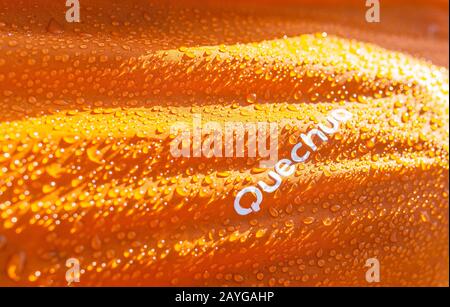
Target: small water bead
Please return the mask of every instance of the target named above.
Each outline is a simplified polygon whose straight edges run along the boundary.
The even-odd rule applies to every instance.
[[[7,275],[11,280],[15,281],[19,281],[24,270],[26,261],[26,256],[25,252],[19,252],[10,256],[10,257],[7,262],[6,267],[6,271]]]
[[[327,217],[322,220],[322,221],[325,226],[329,226],[331,225],[333,220],[331,218]]]
[[[307,217],[303,219],[303,223],[306,225],[308,225],[312,224],[315,220],[315,218],[313,217]]]
[[[244,277],[243,276],[239,274],[235,274],[234,276],[234,280],[239,283],[243,282],[244,281]]]
[[[6,237],[4,235],[0,235],[0,252],[6,247],[7,241]]]
[[[249,93],[248,95],[247,93],[246,100],[249,104],[252,104],[256,102],[257,96],[255,93]]]

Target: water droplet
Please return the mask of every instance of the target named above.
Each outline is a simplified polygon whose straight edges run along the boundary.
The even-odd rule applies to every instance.
[[[7,275],[11,280],[15,281],[19,281],[24,269],[26,260],[26,256],[25,252],[22,251],[15,254],[10,257],[7,263],[6,270]]]
[[[255,93],[251,93],[246,96],[246,101],[251,104],[255,103],[257,98],[257,95]]]
[[[101,240],[98,235],[94,235],[94,237],[92,237],[91,241],[91,245],[92,249],[97,250],[101,250],[102,246],[102,244]]]
[[[6,237],[4,235],[0,235],[0,251],[6,247],[7,241]]]
[[[303,223],[307,225],[311,224],[315,221],[314,217],[306,217],[303,221]]]
[[[56,34],[60,34],[64,32],[63,27],[57,22],[52,18],[49,22],[47,26],[47,30],[49,33]]]

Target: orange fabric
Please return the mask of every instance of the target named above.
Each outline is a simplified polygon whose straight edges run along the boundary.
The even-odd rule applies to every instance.
[[[79,258],[83,271],[78,285],[253,285],[290,286],[365,285],[366,259],[376,257],[381,265],[381,285],[448,285],[448,142],[449,138],[448,67],[448,4],[444,1],[395,1],[381,5],[381,24],[369,24],[364,21],[365,7],[358,1],[234,1],[226,3],[222,1],[81,1],[81,23],[66,23],[64,1],[1,1],[0,6],[0,285],[65,285],[66,259]],[[239,217],[232,207],[236,192],[267,178],[270,168],[260,168],[258,158],[174,158],[170,153],[170,125],[182,121],[190,122],[194,113],[202,114],[203,122],[290,122],[280,128],[279,158],[286,158],[301,135],[323,121],[332,109],[343,108],[355,115],[305,162],[297,164],[295,174],[286,178],[275,193],[265,194],[260,213]]]

